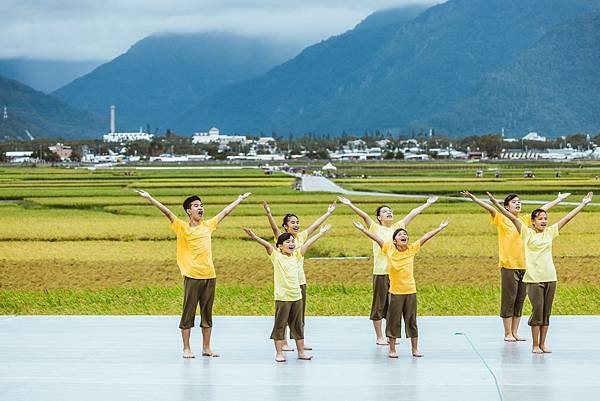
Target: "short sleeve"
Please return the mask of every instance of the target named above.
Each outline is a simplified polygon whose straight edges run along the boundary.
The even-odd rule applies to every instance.
[[[213,231],[217,228],[219,221],[217,216],[214,217],[206,221],[207,228],[212,232]]]
[[[390,250],[392,246],[392,243],[390,242],[385,242],[381,249],[384,254],[387,254]]]
[[[527,215],[520,216],[520,221],[528,227],[530,227],[532,224],[531,214],[525,214]]]
[[[418,240],[414,242],[409,246],[412,248],[412,253],[416,253],[415,254],[419,252],[421,248],[421,244],[420,240]]]
[[[294,258],[299,261],[302,260],[303,256],[300,249],[296,249],[293,254]]]
[[[171,222],[170,227],[176,234],[179,234],[182,230],[184,228],[185,224],[181,219],[177,218],[176,218]]]
[[[559,236],[559,232],[558,223],[555,223],[548,228],[550,231],[551,238],[555,238]]]
[[[523,241],[526,241],[530,234],[530,231],[532,231],[532,229],[528,227],[522,226],[521,229],[520,236]]]
[[[406,225],[403,218],[393,225],[394,230],[399,229],[406,229]]]
[[[297,234],[297,240],[301,242],[301,243],[305,243],[308,238],[308,231],[306,230],[304,230]]]
[[[500,212],[496,211],[496,213],[491,218],[491,224],[496,226],[500,225],[501,220],[503,216]]]

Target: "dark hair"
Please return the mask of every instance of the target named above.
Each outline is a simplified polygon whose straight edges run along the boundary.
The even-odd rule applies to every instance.
[[[291,238],[293,238],[293,235],[289,233],[282,233],[284,234],[279,235],[277,239],[276,244],[278,246],[282,245],[285,241]]]
[[[406,229],[402,228],[399,228],[395,230],[392,236],[392,240],[394,240],[396,236],[399,232],[404,231],[408,236],[408,233]]]
[[[379,223],[381,224],[381,221],[379,219],[379,215],[382,208],[386,207],[390,209],[391,211],[391,207],[388,207],[390,206],[383,204],[385,205],[380,205],[376,210],[376,217]]]
[[[513,193],[507,195],[503,202],[504,207],[506,208],[511,200],[512,200],[519,197],[517,194]]]
[[[547,211],[543,209],[539,208],[534,210],[533,210],[531,214],[531,219],[534,220],[535,220],[538,215],[542,213],[547,213]]]
[[[293,217],[295,217],[299,220],[298,216],[294,214],[290,213],[289,213],[285,215],[283,219],[283,223],[282,226],[285,227],[290,219]]]
[[[189,197],[184,200],[183,205],[184,210],[186,213],[187,215],[187,210],[190,209],[192,203],[197,200],[201,202],[202,202],[200,197],[196,195],[194,195]]]

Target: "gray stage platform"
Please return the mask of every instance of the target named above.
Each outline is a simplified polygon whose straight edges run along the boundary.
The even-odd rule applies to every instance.
[[[272,343],[269,339],[272,317],[215,317],[214,348],[222,354],[221,358],[181,359],[178,317],[20,317],[0,316],[0,399],[4,401],[23,400],[171,400],[404,400],[500,400],[493,377],[479,357],[479,352],[497,378],[504,400],[600,400],[600,317],[553,317],[548,344],[555,350],[553,354],[531,355],[528,326],[520,331],[529,338],[526,343],[504,343],[501,339],[499,317],[422,317],[419,321],[423,359],[410,357],[407,339],[399,343],[400,359],[387,359],[386,347],[375,346],[370,321],[366,318],[315,317],[307,319],[306,342],[314,347],[315,359],[309,362],[296,360],[295,353],[288,353],[288,363],[275,364]],[[200,352],[200,332],[196,328],[192,338],[196,353]],[[460,331],[467,334],[478,352],[473,350],[466,337],[453,334]]]

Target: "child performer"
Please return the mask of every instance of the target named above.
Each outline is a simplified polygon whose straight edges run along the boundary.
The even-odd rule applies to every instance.
[[[382,319],[386,316],[388,305],[388,290],[390,285],[388,275],[387,258],[378,245],[373,243],[373,258],[374,262],[373,275],[373,297],[370,318],[373,322],[374,328],[376,335],[376,344],[381,345],[387,345],[387,342],[383,335],[382,328]],[[437,201],[437,196],[430,196],[424,204],[412,210],[402,219],[394,223],[394,217],[392,209],[386,205],[379,206],[376,210],[376,221],[373,221],[369,215],[354,205],[349,199],[342,197],[337,197],[342,204],[349,206],[356,214],[362,218],[369,231],[377,235],[381,238],[391,238],[392,234],[399,228],[404,228],[419,214],[424,210]]]
[[[294,238],[296,248],[301,248],[308,238],[334,211],[337,203],[333,202],[328,208],[327,212],[312,223],[307,229],[300,231],[300,221],[297,215],[290,213],[284,215],[282,227],[285,232],[291,234]],[[299,279],[302,296],[303,311],[302,316],[302,322],[305,323],[306,303],[306,285],[307,283],[303,265],[304,265],[304,257],[301,258],[299,268]],[[276,242],[281,233],[273,217],[268,203],[263,200],[263,205]],[[293,351],[285,339],[283,349],[285,351]],[[304,350],[312,350],[312,348],[305,345]]]
[[[200,198],[196,195],[188,197],[183,203],[183,207],[189,218],[188,222],[178,219],[175,214],[145,191],[135,190],[139,195],[148,200],[162,212],[171,221],[171,229],[177,234],[177,263],[184,278],[184,302],[182,315],[179,326],[182,334],[184,358],[194,358],[190,345],[191,328],[194,327],[196,309],[199,303],[201,316],[201,326],[203,341],[202,356],[218,357],[219,355],[211,350],[210,343],[212,328],[212,309],[214,298],[216,282],[216,276],[212,258],[211,235],[221,221],[228,215],[244,200],[249,197],[251,193],[240,194],[237,199],[212,218],[207,220],[204,219],[204,206]]]
[[[500,315],[503,321],[504,333],[504,341],[512,342],[517,341],[526,341],[517,335],[522,312],[523,306],[526,295],[526,289],[523,280],[525,273],[525,263],[523,247],[523,242],[511,221],[501,213],[497,213],[493,206],[477,198],[468,191],[462,191],[461,193],[471,199],[478,205],[489,212],[492,218],[491,223],[497,227],[498,235],[498,242],[499,264],[501,275],[501,300]],[[531,226],[531,215],[520,215],[521,209],[521,200],[517,194],[509,194],[504,200],[502,208],[520,220],[524,226]],[[541,209],[547,211],[568,197],[570,193],[559,194],[556,199],[542,206]]]
[[[552,247],[553,240],[559,235],[559,230],[581,211],[592,199],[593,193],[589,192],[579,205],[556,223],[548,227],[548,216],[545,209],[536,209],[531,213],[532,228],[528,227],[517,217],[501,206],[489,191],[487,194],[495,207],[512,222],[519,233],[524,245],[526,271],[523,280],[526,284],[526,290],[533,309],[528,323],[531,327],[533,344],[532,353],[550,353],[551,351],[545,344],[556,286],[557,279],[556,270],[553,262]]]
[[[285,338],[285,327],[290,326],[291,337],[295,340],[299,359],[309,360],[313,357],[304,353],[304,325],[302,319],[302,296],[299,281],[299,271],[301,260],[309,248],[324,234],[330,229],[331,225],[324,225],[318,233],[306,241],[300,248],[296,247],[294,237],[288,233],[281,234],[278,238],[276,244],[277,250],[268,242],[259,237],[251,230],[247,228],[242,228],[248,236],[263,246],[269,255],[273,265],[274,273],[275,320],[270,339],[274,340],[276,355],[275,362],[285,362],[286,360],[283,354],[283,346]]]
[[[425,234],[418,240],[410,244],[407,231],[403,228],[396,229],[392,235],[384,240],[376,234],[366,229],[358,222],[354,222],[354,226],[374,241],[386,256],[390,280],[389,295],[389,303],[386,318],[386,334],[389,340],[389,358],[397,358],[396,347],[396,338],[401,338],[401,322],[404,317],[406,337],[411,338],[412,354],[416,358],[422,356],[418,349],[418,330],[416,320],[417,310],[416,287],[414,276],[414,256],[427,241],[447,227],[448,221],[441,222],[439,227]]]

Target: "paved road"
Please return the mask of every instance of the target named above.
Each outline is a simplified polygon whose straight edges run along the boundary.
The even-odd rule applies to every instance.
[[[385,197],[406,198],[425,199],[430,195],[424,194],[422,195],[410,194],[383,193],[379,192],[353,191],[345,189],[326,178],[321,176],[305,175],[304,176],[296,175],[295,176],[301,179],[301,190],[305,192],[323,192],[336,193],[346,195],[369,196]],[[462,201],[473,202],[469,199],[461,196],[439,196],[440,199],[448,199]],[[548,202],[543,200],[522,200],[523,204],[543,205]],[[579,202],[561,202],[562,205],[571,205],[575,206],[579,204]],[[600,203],[592,203],[589,205],[600,206]]]

